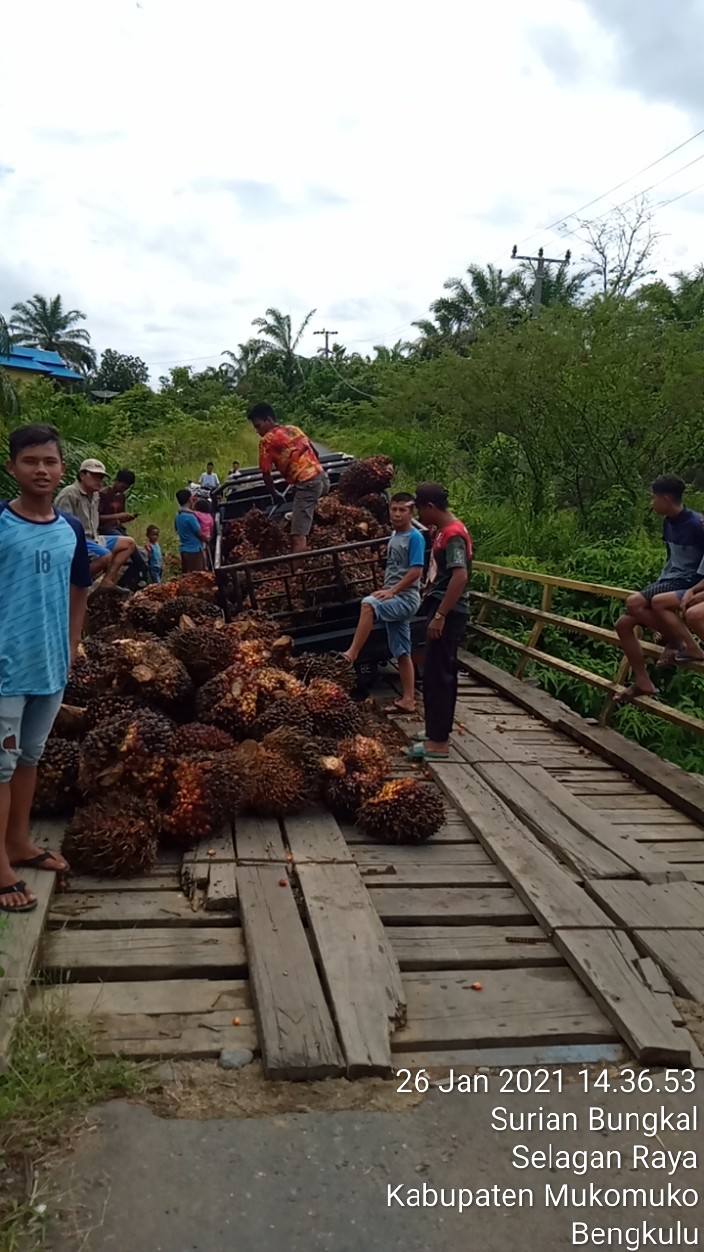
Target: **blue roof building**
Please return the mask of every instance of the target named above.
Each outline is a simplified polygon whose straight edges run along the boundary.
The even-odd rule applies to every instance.
[[[71,382],[82,381],[82,375],[68,367],[57,352],[42,350],[38,348],[12,344],[9,355],[0,354],[0,367],[16,377],[29,377],[33,375],[41,375],[58,381]]]

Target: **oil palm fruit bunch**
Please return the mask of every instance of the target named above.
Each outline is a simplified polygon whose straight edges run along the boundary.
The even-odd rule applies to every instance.
[[[394,474],[394,465],[385,455],[376,455],[353,463],[340,477],[338,489],[342,501],[357,501],[369,494],[382,492],[388,489],[392,482]]]
[[[384,843],[401,844],[417,844],[425,841],[437,833],[445,820],[443,804],[439,794],[433,787],[413,779],[388,781],[369,799],[362,804],[356,819],[358,827],[373,839]]]
[[[326,679],[342,688],[347,693],[351,692],[356,684],[356,674],[354,666],[343,657],[330,654],[301,653],[293,662],[293,674],[306,684],[317,678]]]
[[[220,752],[208,757],[188,757],[178,761],[171,798],[163,818],[163,832],[183,844],[211,837],[225,821],[231,820],[242,798],[242,781],[234,752]]]
[[[123,621],[125,610],[125,594],[120,588],[111,586],[105,587],[101,586],[94,591],[89,600],[86,622],[86,632],[92,635],[103,628],[118,625]]]
[[[115,641],[113,648],[113,661],[115,669],[114,687],[117,691],[139,696],[167,710],[187,714],[193,693],[191,680],[185,667],[162,642],[123,639]]]
[[[282,695],[274,697],[264,710],[257,718],[251,729],[251,737],[260,740],[272,732],[276,731],[280,728],[289,728],[306,736],[312,736],[314,727],[313,719],[307,707],[300,697]]]
[[[162,603],[182,593],[180,587],[180,582],[173,580],[159,584],[151,584],[134,594],[129,602],[133,602],[137,596],[157,602]]]
[[[61,851],[69,861],[75,872],[103,877],[133,877],[146,872],[156,864],[160,815],[155,805],[149,800],[126,791],[116,791],[102,799],[78,808],[66,829]]]
[[[205,624],[196,622],[189,616],[184,616],[179,619],[178,627],[167,636],[166,643],[174,655],[185,667],[196,686],[201,686],[233,664],[236,654],[238,641],[230,626],[218,620]]]
[[[125,622],[136,631],[156,634],[156,622],[160,610],[171,598],[160,600],[148,593],[152,590],[151,586],[133,594],[125,607],[124,614]]]
[[[163,637],[178,626],[180,620],[184,615],[194,622],[201,624],[222,620],[222,611],[217,605],[207,600],[192,596],[177,596],[161,605],[157,613],[155,624],[156,633]]]
[[[218,594],[218,590],[215,575],[209,572],[201,571],[182,575],[175,583],[175,594],[179,596],[190,596],[215,602]]]
[[[305,690],[304,701],[313,718],[316,734],[340,739],[360,732],[362,726],[362,716],[358,707],[343,688],[334,682],[322,678],[312,680]]]
[[[241,640],[255,639],[267,644],[273,643],[280,633],[280,629],[277,623],[268,618],[266,614],[258,610],[246,610],[236,616],[229,626],[234,636]]]
[[[78,782],[79,758],[79,745],[76,741],[55,737],[47,741],[37,772],[37,780],[32,809],[33,813],[41,816],[50,817],[66,816],[72,814],[79,799]]]
[[[386,495],[371,493],[360,498],[358,502],[360,508],[365,509],[374,516],[377,522],[381,524],[387,534],[390,529],[390,524],[389,503]]]
[[[81,644],[75,661],[71,668],[67,685],[64,694],[64,703],[80,707],[86,707],[90,699],[110,689],[111,681],[111,676],[100,662],[87,656],[84,646]]]
[[[122,767],[122,779],[131,784],[141,793],[157,797],[162,796],[170,785],[174,763],[174,756],[172,745],[174,725],[167,717],[150,709],[139,709],[129,717],[124,735],[119,748],[119,760]]]
[[[243,533],[245,541],[255,546],[261,559],[282,555],[288,552],[290,548],[290,541],[282,526],[262,511],[257,509],[253,509],[248,512],[243,520]]]
[[[219,728],[197,722],[193,722],[177,727],[173,734],[170,747],[171,754],[177,758],[212,756],[225,752],[231,752],[235,746],[235,742],[231,736]]]
[[[352,738],[341,741],[338,748],[338,753],[344,763],[347,772],[365,775],[371,778],[376,778],[380,783],[390,772],[392,762],[389,754],[384,744],[378,739],[361,735],[357,735]]]
[[[310,801],[322,775],[332,767],[330,762],[325,759],[316,741],[306,734],[289,726],[285,726],[277,729],[266,735],[262,742],[263,749],[278,753],[302,771],[306,782],[307,797]]]
[[[277,817],[295,813],[303,807],[309,797],[304,770],[281,752],[248,739],[235,750],[235,756],[242,779],[243,792],[242,807],[261,816]]]
[[[330,768],[323,778],[322,791],[325,802],[334,815],[341,820],[354,821],[358,811],[363,804],[379,791],[379,778],[358,772],[346,772],[342,761],[338,758],[343,767],[341,772]]]
[[[86,732],[90,732],[101,722],[112,721],[134,712],[137,708],[146,707],[136,696],[126,696],[107,693],[98,695],[91,699],[87,706],[85,724]]]

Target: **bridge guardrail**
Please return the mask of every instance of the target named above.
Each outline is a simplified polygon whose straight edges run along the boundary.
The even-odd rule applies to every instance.
[[[471,591],[471,600],[480,607],[478,615],[469,625],[474,634],[520,653],[514,676],[522,677],[528,664],[532,662],[551,668],[603,691],[606,695],[597,720],[604,726],[608,721],[614,708],[614,698],[624,687],[630,666],[621,652],[617,633],[613,630],[552,612],[553,593],[555,589],[624,601],[632,594],[632,590],[584,582],[528,570],[520,570],[475,560],[473,570],[489,575],[489,592]],[[552,655],[539,647],[544,629],[548,626],[575,633],[619,650],[620,655],[612,680]],[[650,697],[638,697],[632,703],[652,715],[700,735],[704,735],[704,718],[697,718]],[[536,583],[543,587],[540,609],[499,596],[500,582],[505,579]],[[520,642],[486,624],[493,609],[533,622],[533,627],[527,643]],[[641,640],[644,653],[657,658],[663,650],[659,645]],[[687,668],[704,674],[704,662]]]

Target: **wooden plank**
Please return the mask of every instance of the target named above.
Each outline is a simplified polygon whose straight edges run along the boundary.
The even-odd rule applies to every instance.
[[[390,1031],[406,1021],[406,999],[397,960],[356,866],[308,865],[298,866],[299,882],[319,957],[322,976],[333,1011],[349,1077],[368,1075],[388,1076],[391,1071]]]
[[[434,848],[440,845],[456,845],[477,846],[477,840],[472,831],[468,829],[464,822],[451,821],[439,829],[427,846]],[[351,845],[354,853],[357,844],[367,844],[368,836],[360,830],[344,831],[347,842]],[[462,768],[458,763],[451,768]]]
[[[244,865],[238,867],[238,883],[241,914],[249,960],[250,985],[256,1012],[264,1067],[269,1077],[293,1080],[321,1078],[345,1074],[345,1066],[323,990],[290,886],[280,887],[281,870],[276,866]]]
[[[181,876],[184,889],[188,895],[192,895],[196,888],[207,889],[210,877],[211,868],[214,862],[223,863],[235,863],[235,850],[231,826],[227,825],[207,840],[201,840],[184,852],[181,868]]]
[[[235,843],[238,863],[247,863],[286,862],[287,853],[278,821],[272,818],[262,818],[250,816],[237,816],[235,826]]]
[[[677,868],[683,871],[687,880],[693,882],[700,883],[704,883],[704,863],[700,862],[690,863],[685,862],[677,864]]]
[[[11,1043],[16,1024],[26,1005],[30,983],[37,962],[41,939],[56,883],[55,874],[39,870],[22,870],[22,879],[38,901],[36,909],[28,914],[14,916],[7,914],[7,925],[0,934],[0,965],[4,971],[4,976],[0,978],[0,1074],[10,1065]],[[36,827],[32,831],[33,838]]]
[[[403,866],[385,865],[360,865],[359,871],[367,887],[389,888],[408,887],[506,887],[508,883],[505,873],[494,865],[486,864],[452,865],[419,863],[415,864],[407,862]]]
[[[661,885],[650,885],[640,881],[624,882],[590,882],[585,883],[588,892],[621,924],[631,929],[694,930],[704,929],[704,889],[696,883],[680,882]]]
[[[612,853],[632,871],[640,875],[645,881],[654,882],[676,881],[679,876],[678,871],[648,850],[641,848],[636,842],[616,829],[590,806],[575,798],[565,787],[558,783],[540,766],[525,766],[516,765],[514,770],[558,812],[562,814],[573,826],[582,831],[598,844]]]
[[[662,828],[665,833],[657,837],[666,838],[682,838],[682,830],[688,827],[687,819],[675,809],[621,808],[611,807],[607,809],[596,803],[594,809],[600,811],[615,825],[622,825],[629,826],[636,825],[654,828]],[[665,828],[670,828],[670,835]]]
[[[293,816],[285,818],[285,836],[296,864],[313,863],[352,863],[352,853],[340,830],[339,826],[332,814],[322,809],[316,809],[297,816]]]
[[[663,857],[673,864],[684,862],[692,863],[699,862],[704,862],[704,840],[694,840],[690,841],[686,839],[670,840],[659,842],[649,842],[647,850]],[[648,839],[654,833],[648,828]]]
[[[234,912],[237,908],[237,889],[236,872],[234,864],[216,863],[211,866],[205,901],[205,909],[208,914],[219,911]]]
[[[398,1076],[404,1068],[414,1072],[421,1069],[428,1075],[431,1085],[446,1084],[449,1072],[452,1068],[457,1073],[465,1073],[471,1068],[477,1067],[485,1069],[540,1067],[570,1065],[622,1065],[630,1060],[630,1053],[621,1043],[582,1044],[554,1045],[541,1044],[530,1046],[472,1048],[451,1051],[443,1050],[416,1051],[394,1053],[395,1072]]]
[[[635,960],[634,964],[646,986],[655,994],[672,995],[672,989],[656,961],[649,957],[640,957]]]
[[[519,896],[548,933],[558,926],[599,927],[610,926],[609,919],[555,861],[476,773],[448,765],[432,765],[432,773],[445,792],[457,805],[487,851],[504,871]]]
[[[243,975],[247,968],[243,937],[239,928],[223,926],[189,928],[179,927],[138,929],[134,930],[100,929],[88,932],[79,928],[68,928],[47,934],[42,947],[41,965],[46,972],[70,972],[72,978],[120,981],[127,970],[135,980],[163,977],[186,977],[207,972],[215,976],[236,978]]]
[[[513,766],[501,763],[477,766],[477,772],[508,805],[512,812],[536,834],[539,840],[552,850],[560,860],[570,865],[586,878],[629,878],[633,871],[619,856],[590,837],[586,838],[583,828],[577,828],[564,811],[556,807],[549,795],[544,793],[531,781],[534,777],[538,785],[543,775],[549,784],[549,776],[540,766]],[[539,771],[532,775],[524,771]]]
[[[35,986],[31,991],[30,1006],[37,1009],[59,1005],[74,1017],[90,1017],[96,1014],[144,1014],[199,1013],[215,1011],[231,1011],[251,1007],[248,980],[241,981],[193,978],[158,981],[133,981],[82,983],[68,983]]]
[[[671,807],[659,797],[643,791],[638,791],[630,794],[606,794],[593,798],[594,807],[602,811],[620,810],[627,809],[637,811],[663,813],[672,812]],[[681,816],[678,812],[677,816],[681,821]]]
[[[104,878],[92,876],[71,876],[70,883],[70,894],[87,892],[94,893],[103,891],[118,892],[142,892],[181,891],[181,878],[179,873],[176,869],[157,874],[151,874],[131,879],[122,879]]]
[[[438,969],[466,969],[480,966],[484,969],[562,964],[562,959],[554,947],[537,926],[500,927],[496,926],[426,926],[395,926],[389,928],[388,936],[402,971],[416,971]]]
[[[383,922],[388,925],[414,925],[434,924],[457,925],[488,924],[529,924],[532,918],[513,890],[498,887],[484,888],[399,888],[392,891],[370,885],[368,889],[371,899]]]
[[[617,930],[586,931],[571,930],[555,932],[555,944],[597,1003],[642,1064],[687,1064],[690,1059],[690,1043],[688,1033],[673,1026],[662,996],[656,995],[644,984],[635,967],[637,953],[628,937]]]
[[[68,925],[72,927],[107,928],[115,929],[119,928],[181,926],[189,927],[207,925],[232,924],[229,918],[217,919],[204,917],[182,893],[174,891],[130,893],[106,891],[94,893],[67,893],[56,898],[49,913],[49,926],[54,927]]]
[[[408,1025],[392,1036],[393,1053],[419,1049],[442,1048],[442,1050],[517,1045],[615,1042],[616,1032],[569,970],[563,968],[532,968],[484,970],[480,967],[461,973],[435,971],[407,974],[404,980],[408,996]],[[471,990],[474,982],[481,983],[482,991]]]
[[[470,836],[471,842],[460,844],[437,843],[434,839],[423,845],[356,845],[354,849],[354,861],[362,868],[375,865],[384,867],[391,865],[401,868],[406,865],[425,864],[434,866],[443,865],[489,865],[493,863],[490,857],[474,837]]]
[[[231,1050],[245,1048],[257,1053],[258,1044],[255,1016],[251,1009],[239,1009],[240,1026],[234,1026],[231,1011],[151,1015],[139,1014],[104,1015],[94,1019],[92,1026],[95,1033],[95,1050],[98,1055],[116,1054],[134,1060],[178,1057],[184,1059],[205,1059],[216,1056],[224,1049]]]
[[[704,930],[693,931],[643,929],[634,931],[633,938],[638,948],[649,953],[664,969],[678,994],[704,1005]]]

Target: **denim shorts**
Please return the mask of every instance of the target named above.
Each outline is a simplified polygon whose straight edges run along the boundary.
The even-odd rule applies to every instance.
[[[37,765],[42,756],[46,742],[62,703],[63,695],[62,691],[51,695],[29,696],[0,696],[0,784],[6,784],[10,782],[18,765],[27,767]]]
[[[411,655],[412,647],[410,623],[418,610],[420,598],[417,594],[411,597],[400,595],[390,600],[380,601],[371,596],[365,597],[361,603],[371,605],[377,621],[385,622],[389,649],[394,659]]]
[[[88,539],[86,541],[90,560],[103,557],[112,553],[117,543],[123,536],[119,535],[100,535],[101,543]]]

